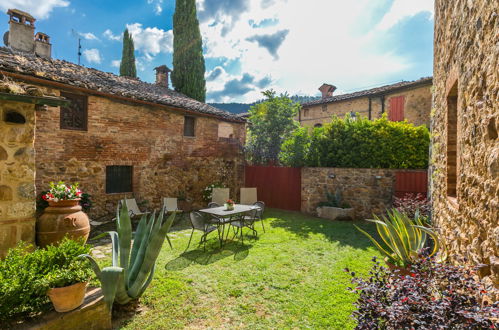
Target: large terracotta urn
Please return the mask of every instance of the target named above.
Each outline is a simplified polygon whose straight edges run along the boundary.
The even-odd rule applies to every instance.
[[[62,240],[66,234],[72,239],[84,238],[85,243],[87,241],[90,231],[90,225],[88,216],[82,210],[82,208],[79,204],[80,199],[76,199],[74,200],[61,200],[57,202],[53,201],[49,201],[49,206],[44,211],[37,221],[36,227],[37,245],[41,247],[44,247],[51,244],[56,244]]]

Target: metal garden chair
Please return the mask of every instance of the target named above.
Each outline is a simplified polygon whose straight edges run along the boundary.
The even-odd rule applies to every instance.
[[[233,228],[234,232],[234,237],[236,237],[240,230],[240,238],[243,245],[244,243],[243,232],[243,228],[246,227],[252,230],[253,233],[257,236],[258,236],[258,234],[254,227],[254,223],[256,218],[257,220],[257,215],[256,215],[259,210],[255,209],[248,212],[248,215],[241,217],[240,220],[235,221],[231,221],[230,224]]]
[[[206,248],[206,238],[208,234],[214,231],[218,231],[216,226],[207,222],[205,217],[201,213],[197,212],[190,212],[190,219],[192,230],[186,251],[189,247],[195,230],[204,232],[198,245],[204,244],[204,251]],[[220,240],[220,235],[219,238]]]

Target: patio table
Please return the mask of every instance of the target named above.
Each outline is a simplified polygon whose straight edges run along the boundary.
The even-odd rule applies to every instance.
[[[259,208],[258,206],[250,205],[235,204],[233,210],[226,210],[224,206],[217,207],[211,208],[201,209],[198,211],[204,213],[219,219],[218,226],[222,226],[221,245],[223,245],[225,228],[225,224],[235,221],[239,221],[248,212]],[[227,240],[229,231],[227,228],[227,234],[224,240]]]

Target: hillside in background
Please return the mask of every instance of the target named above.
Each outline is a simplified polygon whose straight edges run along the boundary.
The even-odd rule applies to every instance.
[[[263,100],[259,100],[259,101],[251,103],[208,103],[215,107],[229,112],[238,114],[239,113],[244,113],[249,111],[250,107],[262,101]],[[308,96],[304,96],[294,95],[289,98],[294,101],[299,103],[303,103],[318,99],[320,97]]]

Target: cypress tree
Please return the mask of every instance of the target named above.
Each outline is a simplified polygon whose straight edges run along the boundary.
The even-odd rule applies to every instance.
[[[205,64],[203,55],[201,34],[197,17],[195,0],[176,0],[176,6],[173,18],[173,34],[174,38],[173,43],[173,70],[171,78],[175,90],[201,102],[205,102],[206,93],[205,70]]]
[[[120,65],[120,76],[124,76],[136,78],[137,74],[136,75],[136,70],[134,50],[134,46],[133,39],[131,34],[129,34],[128,29],[125,29],[123,36],[123,44],[122,57]]]

